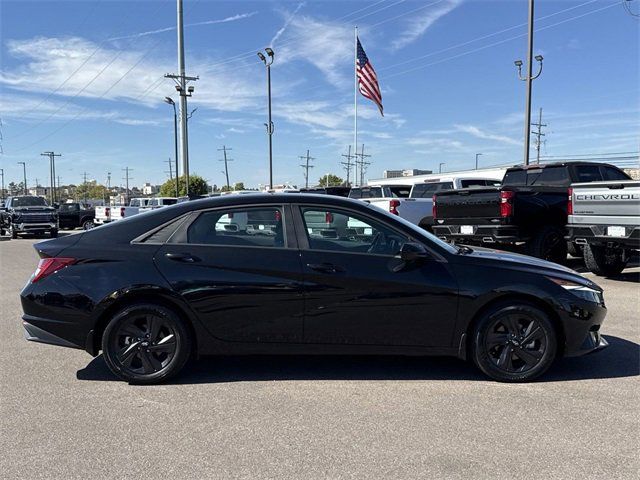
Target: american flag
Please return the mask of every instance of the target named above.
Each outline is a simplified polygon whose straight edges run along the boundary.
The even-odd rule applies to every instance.
[[[363,48],[358,37],[357,42],[357,50],[356,71],[360,93],[365,97],[373,101],[379,108],[381,115],[383,115],[383,111],[382,98],[376,73]]]

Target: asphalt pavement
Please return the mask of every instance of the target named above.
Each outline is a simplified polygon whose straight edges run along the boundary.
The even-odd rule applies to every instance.
[[[490,382],[472,366],[456,359],[387,357],[280,357],[210,358],[199,361],[171,384],[141,387],[128,385],[112,377],[101,356],[94,359],[83,351],[26,342],[23,337],[19,293],[38,263],[31,239],[0,240],[0,479],[151,478],[193,479],[208,478],[387,478],[391,479],[478,478],[559,479],[638,478],[640,471],[640,327],[640,267],[630,269],[616,279],[591,278],[604,287],[609,313],[602,330],[612,346],[600,353],[580,358],[562,359],[541,381],[515,385]]]

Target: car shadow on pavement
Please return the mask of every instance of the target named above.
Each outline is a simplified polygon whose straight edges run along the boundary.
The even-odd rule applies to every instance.
[[[488,379],[470,363],[447,357],[356,356],[224,356],[220,357],[205,357],[188,365],[184,372],[168,383],[177,384],[219,383],[249,381],[322,380],[462,380],[483,381]],[[545,382],[627,377],[640,375],[640,345],[617,337],[605,336],[611,346],[598,354],[575,358],[562,358],[538,381]],[[118,380],[108,369],[101,355],[77,372],[78,380],[103,381]]]

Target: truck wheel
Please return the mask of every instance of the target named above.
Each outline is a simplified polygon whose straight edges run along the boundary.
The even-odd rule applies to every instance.
[[[612,276],[620,274],[626,266],[626,260],[622,249],[613,249],[602,246],[592,245],[589,244],[584,246],[584,258],[586,267],[592,272],[600,276]]]
[[[568,242],[567,244],[567,248],[568,252],[571,256],[579,258],[583,257],[584,254],[582,248],[578,245],[577,244],[572,242]]]
[[[58,236],[58,229],[52,229],[50,232],[50,237],[53,238],[57,238]]]
[[[562,264],[566,261],[567,253],[567,243],[564,239],[563,231],[559,228],[554,226],[545,226],[528,242],[527,251],[529,255],[556,263]]]
[[[94,225],[93,221],[89,219],[90,220],[85,220],[82,224],[82,229],[85,230],[89,230],[94,227]]]
[[[9,233],[10,233],[12,239],[16,239],[18,238],[18,234],[13,225],[10,225],[9,229]]]

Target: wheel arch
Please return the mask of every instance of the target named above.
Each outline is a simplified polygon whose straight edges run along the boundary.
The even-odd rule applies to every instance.
[[[518,302],[528,304],[540,309],[549,316],[556,331],[558,348],[556,357],[560,357],[563,355],[566,337],[560,317],[556,311],[546,302],[535,296],[528,294],[516,292],[509,292],[493,298],[482,305],[473,315],[462,335],[459,345],[459,357],[465,359],[470,358],[472,343],[473,332],[476,326],[486,313],[502,304],[506,305]]]
[[[120,295],[108,305],[104,309],[97,318],[94,327],[91,331],[87,339],[85,350],[92,355],[97,356],[101,349],[102,336],[109,321],[120,310],[135,303],[147,303],[160,305],[171,310],[182,319],[190,333],[193,347],[192,354],[197,355],[199,338],[197,330],[191,317],[184,306],[180,302],[167,292],[160,292],[156,290],[142,289],[138,290],[136,289],[124,293]]]

